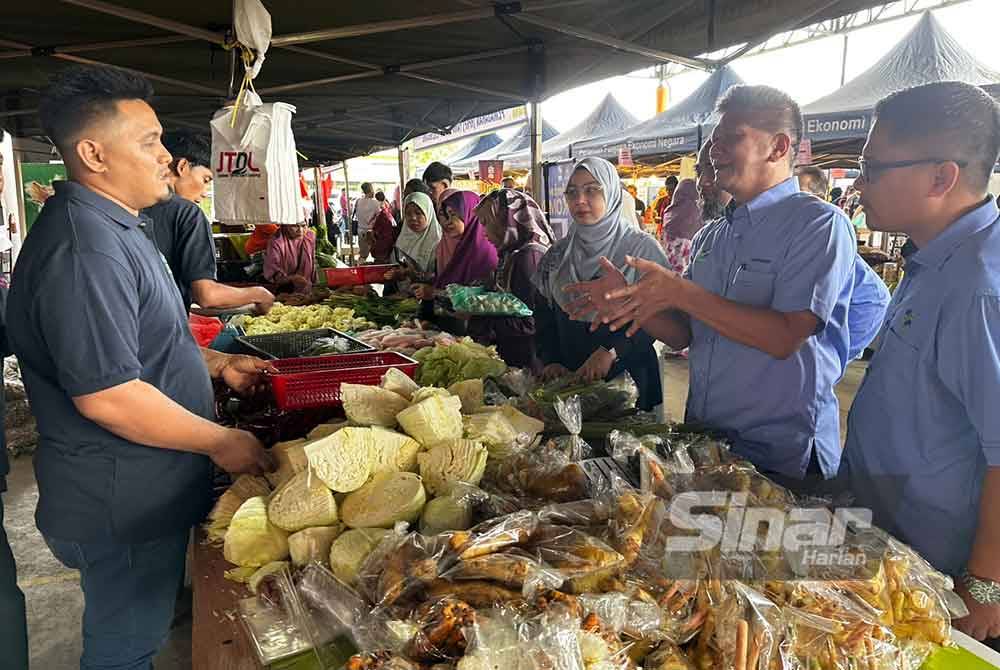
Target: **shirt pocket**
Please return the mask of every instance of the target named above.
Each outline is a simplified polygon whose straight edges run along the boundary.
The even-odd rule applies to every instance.
[[[737,272],[729,291],[727,297],[742,304],[760,307],[770,306],[773,299],[776,273],[744,269],[739,269]]]

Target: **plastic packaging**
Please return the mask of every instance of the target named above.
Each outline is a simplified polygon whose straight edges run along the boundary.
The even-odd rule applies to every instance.
[[[593,449],[580,436],[582,424],[582,416],[579,397],[573,396],[567,399],[555,398],[553,407],[561,423],[568,430],[568,435],[555,437],[544,444],[545,448],[557,451],[565,455],[566,459],[571,462],[577,462],[594,456]]]
[[[447,296],[456,312],[480,316],[500,316],[531,317],[534,313],[527,305],[513,294],[505,292],[488,292],[482,287],[473,287],[451,284],[446,287]]]
[[[545,613],[537,616],[527,617],[510,610],[501,609],[483,613],[472,628],[467,655],[456,665],[456,670],[489,670],[500,668],[507,670],[586,670],[580,644],[580,628],[578,619],[564,612]]]
[[[715,582],[704,591],[702,597],[712,602],[713,608],[707,616],[693,649],[693,654],[698,668],[730,668],[734,670],[766,670],[775,666],[782,667],[779,646],[783,639],[782,614],[779,607],[753,588],[735,581]]]
[[[626,373],[609,382],[602,381],[582,384],[574,377],[565,377],[546,384],[532,391],[525,402],[528,412],[549,422],[556,422],[559,418],[554,405],[557,399],[568,399],[574,396],[579,396],[582,422],[599,418],[603,420],[612,419],[634,409],[638,400],[638,388],[630,374]]]

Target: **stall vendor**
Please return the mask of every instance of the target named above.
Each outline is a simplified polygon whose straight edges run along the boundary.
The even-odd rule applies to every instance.
[[[204,308],[232,308],[253,304],[256,314],[266,314],[274,303],[274,296],[264,287],[231,287],[217,281],[215,252],[210,223],[198,205],[205,195],[212,181],[212,172],[210,166],[210,145],[206,139],[186,132],[164,133],[162,142],[172,156],[169,179],[172,193],[170,198],[143,210],[142,214],[152,219],[152,225],[146,229],[166,260],[186,306],[190,307],[193,302]]]
[[[640,230],[631,223],[634,213],[627,208],[616,168],[606,160],[590,157],[579,162],[570,179],[564,195],[573,221],[569,234],[554,245],[542,259],[534,281],[541,297],[535,304],[536,347],[544,367],[543,377],[547,379],[574,374],[587,381],[612,379],[627,371],[637,384],[639,391],[639,407],[647,411],[662,402],[662,391],[658,364],[651,337],[643,333],[631,339],[602,326],[595,333],[590,330],[590,312],[570,316],[572,296],[566,289],[572,285],[595,278],[600,272],[599,260],[604,257],[619,267],[625,267],[626,257],[642,258],[665,267],[667,260],[662,248],[654,237]],[[625,272],[633,280],[638,279],[638,273],[628,267]]]
[[[299,293],[308,293],[311,289],[315,276],[315,250],[316,242],[315,233],[304,223],[293,225],[282,225],[278,234],[274,235],[269,242],[265,254],[264,277],[284,291]]]
[[[162,129],[151,105],[153,90],[147,80],[126,69],[78,66],[62,70],[39,99],[41,125],[64,159],[69,180],[59,181],[23,245],[14,273],[6,311],[8,340],[19,361],[40,437],[33,462],[38,486],[36,523],[53,555],[69,569],[78,570],[84,599],[82,668],[147,668],[168,635],[192,527],[202,522],[211,505],[213,464],[231,473],[261,474],[274,468],[270,455],[252,434],[215,423],[212,377],[240,389],[255,388],[268,365],[257,359],[199,350],[188,328],[186,309],[156,247],[141,228],[149,223],[139,211],[169,196],[168,175],[171,157],[160,141]],[[0,653],[4,667],[9,657],[6,647]],[[73,281],[53,282],[52,277],[67,277]]]
[[[537,294],[533,284],[533,279],[540,261],[552,244],[553,236],[543,213],[535,201],[528,195],[511,189],[502,189],[493,192],[481,200],[476,210],[488,238],[498,251],[499,261],[490,289],[513,294],[534,311]],[[535,341],[536,331],[534,317],[475,317],[470,321],[469,330],[474,337],[496,345],[498,353],[508,365],[531,370],[540,370],[536,354]]]
[[[713,133],[711,155],[718,186],[734,196],[723,217],[700,230],[692,245],[690,265],[683,275],[644,260],[629,259],[629,267],[643,278],[635,283],[613,266],[605,264],[606,276],[580,287],[576,310],[599,310],[599,322],[632,334],[646,332],[676,349],[689,348],[690,387],[686,418],[728,432],[736,451],[786,487],[802,490],[836,475],[840,461],[839,406],[833,388],[848,363],[850,347],[848,313],[854,282],[855,236],[845,215],[833,205],[799,191],[792,169],[803,126],[800,108],[788,95],[768,86],[732,87],[718,106],[721,118]]]
[[[872,230],[905,233],[910,237],[906,275],[894,293],[875,354],[850,412],[842,472],[861,506],[872,509],[874,523],[910,544],[937,569],[953,576],[971,614],[954,625],[978,639],[1000,637],[1000,319],[1000,212],[987,187],[1000,151],[1000,106],[979,87],[953,81],[920,86],[893,94],[875,106],[875,119],[860,161],[861,175],[855,184]]]

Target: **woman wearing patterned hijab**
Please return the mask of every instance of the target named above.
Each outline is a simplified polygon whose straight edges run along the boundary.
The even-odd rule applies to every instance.
[[[530,196],[512,189],[500,189],[483,198],[475,211],[484,228],[487,238],[497,249],[499,260],[493,283],[496,290],[512,293],[533,310],[537,295],[532,281],[539,262],[552,244],[553,236],[542,211]],[[470,331],[477,340],[489,344],[496,344],[499,354],[509,365],[539,371],[534,342],[535,328],[534,318],[478,317],[470,321]]]
[[[658,241],[632,224],[630,212],[626,212],[620,180],[615,167],[603,159],[591,157],[579,162],[570,179],[565,195],[573,221],[568,235],[553,246],[541,261],[534,282],[542,299],[535,304],[536,344],[540,358],[545,365],[543,376],[549,378],[574,374],[586,380],[611,379],[627,371],[635,381],[640,391],[639,408],[648,410],[662,401],[659,368],[651,337],[641,332],[629,339],[623,332],[613,333],[604,325],[592,333],[586,314],[578,320],[569,317],[574,297],[564,289],[572,285],[596,279],[602,274],[600,259],[604,257],[617,267],[622,268],[630,283],[638,279],[637,272],[625,263],[626,255],[641,258],[667,266],[667,259]]]

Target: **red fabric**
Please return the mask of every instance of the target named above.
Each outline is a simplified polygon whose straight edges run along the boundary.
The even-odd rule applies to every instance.
[[[334,185],[332,176],[328,174],[322,181],[322,199],[324,210],[324,212],[329,211],[330,207],[329,200],[330,200]]]
[[[198,345],[202,347],[207,347],[222,331],[224,326],[220,319],[212,317],[206,317],[194,314],[189,314],[189,327]]]
[[[384,207],[373,221],[372,231],[374,242],[371,249],[371,253],[376,263],[385,262],[389,259],[399,233],[400,229],[390,213],[389,214]]]
[[[308,199],[309,197],[308,189],[306,181],[303,175],[300,172],[299,178],[300,192],[302,199]]]
[[[278,231],[279,226],[275,224],[257,224],[245,246],[245,250],[248,255],[252,255],[265,250],[270,239]]]

